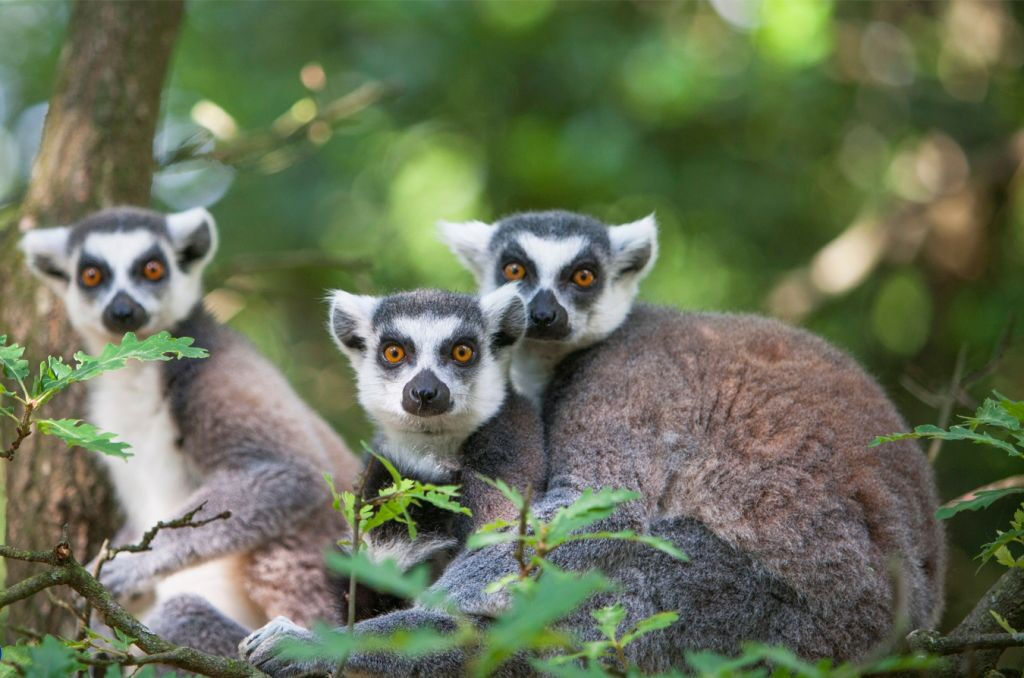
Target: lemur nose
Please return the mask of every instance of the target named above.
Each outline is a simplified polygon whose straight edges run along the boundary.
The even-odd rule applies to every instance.
[[[104,310],[102,320],[107,329],[115,333],[121,333],[138,330],[148,321],[149,316],[145,309],[128,294],[122,291],[117,293]]]
[[[552,290],[548,289],[542,289],[533,297],[528,306],[530,321],[527,336],[536,339],[558,340],[566,337],[570,331],[567,311],[559,302]]]
[[[423,388],[421,389],[412,389],[411,392],[412,397],[419,402],[424,403],[432,401],[437,395],[437,388],[431,388],[429,389]]]
[[[405,411],[416,416],[432,416],[444,413],[451,409],[452,403],[450,391],[446,384],[436,376],[432,370],[424,369],[408,382],[403,390],[402,406]]]
[[[549,325],[554,322],[557,316],[554,309],[545,309],[543,310],[534,310],[531,314],[531,320],[538,325]]]

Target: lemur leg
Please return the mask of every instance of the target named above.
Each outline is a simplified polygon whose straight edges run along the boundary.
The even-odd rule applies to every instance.
[[[157,577],[219,556],[239,553],[286,534],[329,500],[326,486],[314,471],[298,464],[269,460],[253,463],[244,469],[223,470],[212,474],[170,519],[178,517],[204,503],[204,509],[195,515],[196,520],[209,518],[225,511],[231,511],[230,518],[211,522],[196,528],[160,531],[147,552],[123,554],[106,565],[101,574],[101,582],[118,598],[150,589]]]
[[[238,644],[247,634],[248,630],[225,616],[200,596],[189,594],[180,594],[165,601],[144,621],[153,632],[169,642],[194,648],[209,653],[232,658],[236,656]]]
[[[344,525],[338,525],[332,531],[331,526],[339,521],[339,514],[326,508],[317,512],[302,526],[268,544],[256,548],[250,553],[249,564],[245,570],[246,590],[253,601],[271,618],[279,616],[287,617],[299,625],[309,628],[316,620],[336,626],[344,621],[340,614],[341,607],[324,565],[325,552],[333,546],[333,539],[324,535],[344,533]]]

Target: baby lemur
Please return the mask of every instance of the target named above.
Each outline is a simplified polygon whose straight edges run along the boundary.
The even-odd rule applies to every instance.
[[[21,242],[29,265],[63,300],[72,324],[93,354],[131,330],[144,337],[162,330],[196,339],[195,344],[209,350],[209,359],[130,364],[89,383],[90,420],[132,446],[130,460],[102,457],[128,521],[113,543],[130,543],[160,520],[170,520],[205,502],[196,520],[228,510],[232,517],[192,529],[162,530],[147,553],[123,553],[102,568],[101,582],[123,601],[153,592],[136,602],[149,626],[169,640],[230,656],[246,631],[279,614],[293,615],[307,622],[330,618],[336,606],[321,565],[323,552],[342,528],[330,508],[328,490],[319,474],[330,469],[342,486],[350,487],[360,465],[341,440],[294,392],[282,375],[245,340],[217,322],[203,309],[201,275],[217,248],[217,230],[212,216],[201,208],[169,216],[142,209],[118,208],[100,211],[71,226],[30,231]]]
[[[626,649],[629,663],[646,672],[685,667],[686,651],[704,649],[733,654],[747,640],[783,645],[808,658],[850,659],[864,656],[890,636],[896,622],[928,628],[941,612],[944,569],[943,533],[933,515],[937,502],[933,474],[919,448],[910,440],[878,448],[867,447],[874,436],[907,427],[881,389],[852,359],[812,334],[757,316],[678,312],[632,303],[640,280],[650,270],[657,247],[653,218],[614,228],[569,212],[516,215],[492,225],[447,226],[450,243],[487,291],[514,281],[529,311],[528,340],[514,351],[512,371],[516,385],[540,402],[546,445],[548,486],[533,508],[544,519],[576,499],[585,488],[608,486],[632,489],[643,495],[591,529],[641,531],[670,540],[691,557],[684,563],[645,546],[602,541],[577,541],[554,552],[550,560],[567,570],[599,569],[621,586],[612,597],[598,595],[564,621],[585,640],[598,637],[590,611],[615,599],[628,610],[624,628],[655,612],[678,611],[681,620],[663,631],[646,635]],[[504,602],[487,587],[517,569],[511,545],[500,545],[458,554],[436,583],[467,614],[489,617]],[[462,671],[462,655],[449,652],[413,660],[384,654],[351,657],[346,667],[360,675],[449,676]],[[272,658],[274,642],[284,636],[303,637],[295,628],[278,620],[243,641],[243,652],[275,676],[299,675],[302,664]],[[359,632],[383,632],[423,626],[453,627],[444,613],[413,607],[361,622]]]
[[[420,535],[415,541],[409,540],[404,527],[396,523],[373,531],[368,545],[371,558],[392,558],[405,568],[443,554],[445,560],[458,552],[464,539],[477,528],[496,519],[515,520],[516,508],[478,476],[499,478],[522,491],[541,492],[546,469],[540,420],[533,406],[508,387],[507,368],[510,352],[526,331],[525,307],[512,287],[506,287],[480,299],[448,292],[424,290],[377,298],[335,292],[332,296],[330,329],[342,351],[349,357],[357,377],[359,401],[378,428],[377,450],[392,461],[404,475],[428,482],[462,484],[460,503],[472,510],[472,518],[442,511],[422,511],[416,516]],[[332,671],[330,662],[290,663],[273,656],[271,640],[287,634],[305,638],[308,633],[286,619],[277,619],[243,644],[242,655],[266,672]],[[433,612],[414,607],[361,623],[359,629],[385,618],[409,626],[434,619]],[[379,464],[371,473],[369,485],[374,488],[391,482]],[[346,666],[356,668],[357,658]]]

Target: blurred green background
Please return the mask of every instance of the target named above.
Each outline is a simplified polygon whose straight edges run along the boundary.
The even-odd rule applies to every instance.
[[[355,402],[348,368],[324,332],[323,290],[334,287],[373,293],[424,285],[471,290],[473,282],[433,235],[436,219],[493,219],[512,211],[557,207],[588,212],[608,222],[628,221],[655,210],[661,225],[662,255],[642,294],[645,299],[684,308],[765,312],[811,328],[857,356],[883,384],[912,424],[932,422],[962,349],[968,377],[1000,353],[994,372],[974,378],[957,411],[992,388],[1024,399],[1024,350],[1011,321],[1024,298],[1024,192],[1020,168],[1024,150],[1024,4],[1008,2],[830,2],[794,0],[716,0],[684,3],[430,2],[191,2],[174,61],[155,152],[168,163],[158,174],[153,201],[164,210],[209,205],[222,229],[222,249],[210,273],[210,305],[283,367],[293,382],[356,446],[369,430]],[[0,11],[0,202],[18,202],[31,168],[69,10],[63,3],[5,3]],[[970,560],[1013,510],[1005,500],[988,513],[960,515],[947,525],[952,553],[946,626],[960,619],[1002,568]],[[1014,461],[971,446],[947,445],[936,461],[944,501],[1015,471]],[[171,163],[182,144],[202,157]]]

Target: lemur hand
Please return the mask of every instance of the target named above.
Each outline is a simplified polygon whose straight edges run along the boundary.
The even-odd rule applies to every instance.
[[[108,589],[115,598],[122,599],[128,598],[151,591],[155,584],[158,571],[153,554],[149,552],[140,553],[120,553],[112,560],[104,564],[100,573],[99,582]],[[94,571],[95,563],[91,563],[88,567],[90,572]]]
[[[278,616],[242,640],[239,645],[239,656],[273,678],[287,678],[311,675],[332,675],[337,668],[336,664],[324,659],[314,659],[304,660],[283,658],[276,655],[278,642],[287,639],[303,641],[313,641],[315,637],[312,632],[297,625],[285,617]]]

